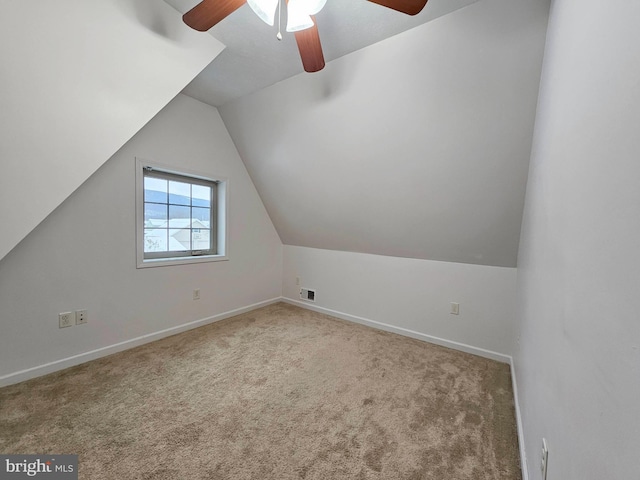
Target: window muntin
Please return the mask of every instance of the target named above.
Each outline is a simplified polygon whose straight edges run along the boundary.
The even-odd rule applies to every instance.
[[[162,171],[146,165],[143,169],[143,252],[145,260],[187,257],[217,254],[217,214],[218,182]]]

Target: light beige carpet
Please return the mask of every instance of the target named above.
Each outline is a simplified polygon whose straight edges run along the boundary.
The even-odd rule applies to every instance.
[[[520,480],[512,388],[507,365],[336,319],[281,303],[30,381],[0,389],[0,453],[78,453],[80,478],[117,480],[138,479],[351,479]]]

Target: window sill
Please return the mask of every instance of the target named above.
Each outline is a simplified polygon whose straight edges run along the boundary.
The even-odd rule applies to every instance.
[[[225,255],[202,255],[204,256],[182,257],[164,258],[143,260],[137,264],[137,268],[143,268],[158,267],[191,264],[223,261],[227,261],[230,259]]]

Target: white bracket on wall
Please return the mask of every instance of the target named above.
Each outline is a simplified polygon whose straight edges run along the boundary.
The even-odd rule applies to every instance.
[[[542,441],[542,446],[541,465],[540,465],[542,476],[542,480],[546,480],[547,479],[548,457],[548,448],[547,443],[545,438],[543,438]]]

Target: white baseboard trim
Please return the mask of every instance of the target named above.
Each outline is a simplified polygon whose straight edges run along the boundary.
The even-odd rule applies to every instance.
[[[523,427],[518,393],[515,364],[511,356],[510,365],[515,408],[516,422],[518,434],[518,439],[520,458],[522,473],[522,480],[528,480],[528,473],[527,460],[525,448],[525,443]]]
[[[218,314],[209,317],[138,337],[115,344],[34,367],[5,375],[0,377],[0,387],[10,385],[68,368],[74,366],[148,343],[167,337],[251,311],[281,301],[281,296]]]
[[[282,297],[283,302],[342,319],[365,325],[382,330],[414,338],[449,348],[491,359],[503,363],[511,364],[511,357],[507,355],[476,347],[454,341],[448,340],[407,329],[368,319],[318,306],[305,302],[290,298]]]

